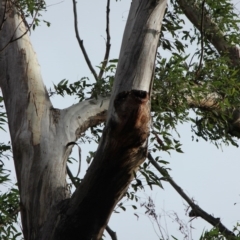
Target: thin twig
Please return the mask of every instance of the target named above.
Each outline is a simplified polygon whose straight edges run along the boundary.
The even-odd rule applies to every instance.
[[[7,5],[7,0],[5,2],[4,13],[3,11],[3,16],[0,27],[0,32],[2,30],[4,23],[5,22],[7,18],[5,17],[6,13]]]
[[[112,239],[113,240],[117,240],[117,236],[116,232],[114,232],[107,224],[106,229],[106,230]]]
[[[67,173],[73,185],[77,188],[78,186],[78,184],[77,184],[73,175],[68,166],[67,167]]]
[[[198,68],[196,72],[196,81],[197,79],[200,74],[201,69],[202,65],[204,50],[204,8],[205,0],[203,0],[202,4],[202,8],[201,23],[200,29],[201,37],[201,54]]]
[[[48,5],[46,5],[46,9],[47,8],[60,4],[64,2],[64,0],[62,0],[62,1]]]
[[[0,50],[1,53],[4,49],[6,49],[9,44],[14,42],[20,39],[29,32],[35,20],[38,13],[39,9],[38,9],[35,14],[33,18],[33,20],[31,24],[27,27],[26,26],[26,31],[21,35],[18,37],[14,39],[14,36],[16,32],[19,27],[24,21],[22,20],[18,25],[14,31],[12,36],[8,43],[1,49]]]
[[[84,56],[86,62],[90,70],[94,76],[95,80],[98,81],[98,77],[96,72],[93,67],[88,56],[84,46],[83,44],[83,40],[81,40],[79,33],[78,28],[77,13],[76,2],[77,1],[73,0],[73,5],[74,21],[74,25],[76,37],[80,48]]]
[[[109,16],[110,14],[110,0],[107,0],[106,13],[106,34],[107,38],[106,43],[106,49],[104,59],[102,63],[101,69],[98,76],[98,79],[101,79],[103,75],[105,69],[107,65],[110,52],[111,45],[110,43],[111,39],[110,34],[110,30],[109,26],[110,20]]]
[[[165,169],[160,166],[154,159],[150,153],[148,153],[148,158],[152,165],[164,176],[165,180],[169,182],[170,184],[179,194],[190,206],[192,209],[190,217],[195,216],[199,216],[209,223],[213,226],[219,229],[220,232],[228,238],[226,239],[235,239],[235,234],[231,231],[229,230],[221,223],[220,218],[216,218],[209,214],[203,210],[190,199],[182,189],[181,187],[177,185],[177,184],[172,178],[165,170]],[[194,216],[193,214],[194,212]]]

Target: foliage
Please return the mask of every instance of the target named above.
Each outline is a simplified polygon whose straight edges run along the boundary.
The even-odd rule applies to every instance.
[[[56,86],[54,83],[54,90],[55,91],[49,90],[51,96],[52,95],[56,94],[61,96],[64,97],[65,95],[74,96],[80,101],[86,100],[90,97],[96,98],[99,96],[107,96],[110,94],[113,84],[114,77],[117,65],[118,60],[116,59],[111,59],[113,60],[109,60],[109,64],[108,65],[104,70],[105,75],[100,79],[96,82],[91,83],[90,79],[86,77],[84,77],[79,80],[69,84],[69,80],[64,79],[60,81]],[[98,68],[101,69],[100,65]]]
[[[208,231],[204,231],[200,238],[200,240],[227,240],[227,238],[221,233],[220,233],[218,228],[212,228],[212,229]],[[240,238],[239,224],[238,222],[234,228],[233,229],[234,234],[235,232],[236,237],[232,238],[235,240],[239,240]]]
[[[39,1],[33,0],[18,0],[14,2],[14,6],[15,6],[20,16],[23,18],[25,25],[27,25],[27,27],[32,27],[32,28],[34,31],[36,27],[39,26],[41,21],[45,23],[48,26],[50,26],[50,22],[41,19],[42,15],[41,13],[42,11],[46,11],[46,2],[43,0],[37,0]]]
[[[11,149],[10,144],[0,143],[0,183],[3,188],[5,186],[6,191],[0,192],[0,239],[7,240],[13,240],[22,235],[22,233],[16,228],[17,218],[19,210],[19,192],[16,186],[12,186],[10,175],[10,170],[5,169],[4,161],[8,159]],[[0,105],[0,125],[4,126],[6,122],[6,114],[1,109],[4,106]],[[0,103],[3,103],[3,99],[0,95]],[[10,185],[10,188],[6,189],[6,186]],[[0,131],[4,130],[2,126]]]

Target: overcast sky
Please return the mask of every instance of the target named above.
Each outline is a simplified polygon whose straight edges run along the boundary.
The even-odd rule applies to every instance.
[[[224,147],[220,149],[201,139],[198,143],[192,141],[190,125],[186,125],[179,126],[184,154],[174,153],[170,156],[166,154],[158,153],[162,158],[170,162],[171,174],[174,179],[190,197],[194,199],[204,210],[216,217],[220,217],[223,223],[230,229],[240,220],[240,198],[239,149],[235,147]],[[82,77],[86,76],[93,80],[90,72],[86,65],[76,39],[73,26],[73,20],[72,1],[48,0],[47,2],[50,6],[43,18],[51,23],[51,28],[47,27],[43,24],[31,33],[31,39],[41,67],[43,78],[47,88],[52,87],[52,83],[57,83],[63,79],[67,79],[71,82],[78,80]],[[78,18],[80,34],[93,65],[97,66],[102,61],[105,50],[105,1],[93,0],[78,0]],[[144,214],[145,209],[139,207],[135,212],[129,207],[127,213],[113,214],[108,225],[117,233],[119,240],[144,240],[148,239],[155,240],[159,239],[156,232],[159,234],[159,229],[155,231],[149,218]],[[142,203],[151,195],[156,205],[157,213],[162,214],[162,221],[163,227],[171,235],[183,239],[179,231],[179,225],[164,215],[176,212],[179,218],[188,223],[190,218],[185,215],[185,202],[172,188],[168,183],[163,183],[164,190],[155,187],[153,192],[148,189],[140,194]],[[112,45],[110,58],[118,58],[123,33],[131,1],[123,0],[119,2],[111,1],[111,41]],[[200,219],[196,219],[192,221],[193,229],[192,228],[193,239],[198,239],[204,228],[210,229],[210,225]],[[76,100],[68,98],[63,99],[54,97],[53,102],[55,108],[64,108],[76,103]],[[95,151],[96,145],[84,147],[83,160],[89,150]],[[105,239],[110,239],[107,233]],[[85,175],[83,169],[81,176]],[[77,167],[73,171],[77,172]],[[134,213],[140,217],[138,219]]]

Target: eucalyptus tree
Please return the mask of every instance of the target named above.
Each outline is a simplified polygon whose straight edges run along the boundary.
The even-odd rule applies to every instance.
[[[200,137],[210,140],[217,145],[221,142],[237,145],[236,139],[239,135],[239,49],[236,45],[239,41],[239,30],[237,24],[237,16],[231,2],[226,0],[216,1],[196,1],[172,0],[167,4],[167,0],[136,0],[132,1],[124,33],[115,76],[104,77],[103,73],[108,70],[115,61],[109,61],[110,36],[107,35],[106,53],[98,74],[93,67],[78,33],[76,4],[73,0],[76,37],[88,65],[95,79],[95,83],[87,86],[91,91],[90,97],[85,94],[86,81],[82,80],[71,84],[64,80],[55,86],[56,93],[62,95],[66,94],[79,96],[79,103],[64,109],[57,109],[52,105],[49,92],[45,88],[37,60],[28,36],[29,28],[37,26],[39,11],[45,8],[45,1],[14,1],[0,0],[1,37],[0,42],[0,84],[6,109],[20,197],[20,208],[24,239],[100,239],[114,208],[123,196],[132,197],[128,190],[129,185],[134,178],[137,183],[132,185],[136,192],[142,183],[135,176],[139,168],[149,185],[156,184],[161,186],[161,179],[167,180],[184,198],[192,208],[191,217],[200,216],[210,223],[229,239],[235,238],[235,234],[224,227],[222,223],[205,212],[188,198],[171,178],[165,167],[158,165],[165,163],[158,158],[154,159],[148,152],[148,141],[154,142],[154,151],[181,151],[181,142],[169,133],[176,129],[179,122],[192,122],[192,130]],[[105,123],[97,151],[86,174],[80,183],[73,180],[77,190],[71,195],[66,182],[66,175],[72,176],[66,165],[73,145],[88,128],[98,129],[97,124]],[[191,57],[186,53],[189,42],[200,46]],[[194,24],[193,30],[185,29],[183,14]],[[167,49],[172,52],[172,57],[168,59],[162,57],[160,52]],[[150,170],[150,162],[157,168],[164,178],[157,175]],[[174,40],[170,42],[165,36],[169,32]],[[30,15],[33,19],[32,24],[27,22]],[[107,1],[107,17],[109,12],[109,1]],[[194,117],[189,114],[190,110],[195,113]],[[149,161],[144,162],[148,156]]]

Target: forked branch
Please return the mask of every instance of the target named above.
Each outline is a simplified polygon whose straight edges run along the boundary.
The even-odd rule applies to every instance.
[[[113,240],[117,240],[117,236],[116,232],[114,232],[107,224],[106,229],[106,230],[112,239]]]
[[[204,8],[205,0],[203,0],[202,4],[202,8],[201,23],[200,29],[201,35],[201,52],[199,64],[196,74],[196,80],[198,77],[199,74],[200,76],[200,70],[201,72],[203,58],[204,52],[204,30],[205,32],[204,27]]]
[[[76,6],[77,2],[74,0],[73,1],[73,5],[74,21],[74,25],[76,37],[80,48],[84,56],[86,62],[96,81],[98,81],[98,77],[96,72],[93,67],[87,53],[83,44],[83,40],[80,37],[78,29],[77,11],[77,7]]]
[[[5,1],[4,11],[3,14],[2,19],[0,23],[0,31],[1,31],[5,22],[7,18],[6,17],[6,13],[7,5],[7,1]]]
[[[104,58],[102,64],[101,69],[98,76],[98,79],[101,79],[103,75],[103,74],[108,62],[110,51],[111,46],[110,41],[111,40],[110,33],[109,25],[110,21],[109,17],[110,13],[110,0],[107,0],[106,13],[106,35],[107,39],[106,40],[106,49]]]
[[[22,16],[22,20],[15,29],[13,33],[11,38],[10,39],[5,45],[5,46],[1,48],[3,49],[0,49],[0,53],[10,45],[8,44],[10,44],[20,39],[30,31],[31,27],[32,27],[38,13],[39,9],[37,10],[36,11],[31,24],[27,26],[26,25],[25,23],[26,29],[20,36],[14,38],[15,35],[21,24],[25,21],[24,16]],[[5,7],[2,21],[0,27],[0,32],[3,26],[5,21],[6,21],[6,16],[5,16],[7,9],[6,11],[7,7],[7,1],[5,1]],[[40,6],[39,7],[40,9]]]
[[[202,218],[213,226],[219,229],[220,232],[229,239],[235,239],[235,234],[231,231],[228,229],[221,223],[220,218],[216,218],[206,212],[193,202],[187,195],[183,190],[172,178],[154,159],[150,153],[148,153],[148,158],[150,162],[158,171],[158,172],[164,176],[165,180],[169,182],[170,184],[179,194],[190,206],[192,209],[189,214],[190,217],[198,217],[198,216]]]

